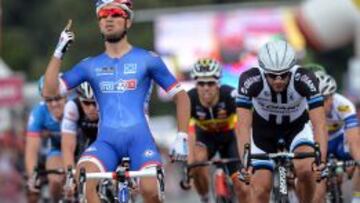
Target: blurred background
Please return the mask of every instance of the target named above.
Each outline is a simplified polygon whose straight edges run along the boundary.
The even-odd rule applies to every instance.
[[[228,0],[134,0],[135,22],[127,35],[132,44],[158,52],[178,79],[188,88],[193,86],[188,74],[192,64],[200,57],[212,57],[224,64],[222,82],[236,87],[239,74],[248,68],[257,65],[256,56],[258,48],[267,41],[273,39],[285,39],[293,45],[297,52],[300,64],[318,63],[324,66],[328,72],[337,79],[341,92],[358,104],[360,99],[360,0],[332,0],[331,4],[326,0],[250,1]],[[0,202],[23,202],[22,185],[24,138],[29,109],[41,99],[37,89],[37,81],[44,71],[62,30],[68,19],[72,19],[76,38],[64,60],[63,70],[69,69],[80,60],[89,56],[93,56],[103,51],[103,44],[98,29],[93,0],[28,0],[24,1],[0,0],[0,156]],[[161,89],[155,88],[150,107],[152,129],[160,147],[166,151],[167,144],[172,140],[175,134],[174,107]],[[178,189],[176,181],[169,181],[168,185],[169,197],[175,197],[168,202],[176,202]],[[174,167],[169,165],[169,170]]]

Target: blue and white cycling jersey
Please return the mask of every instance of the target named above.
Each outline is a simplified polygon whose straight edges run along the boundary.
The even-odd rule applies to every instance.
[[[346,134],[346,130],[356,127],[359,127],[359,121],[356,114],[356,110],[354,105],[348,99],[343,96],[339,94],[335,93],[333,96],[333,103],[330,112],[326,116],[329,135],[328,152],[333,154],[337,157],[342,159],[349,158],[348,151],[345,144],[346,139],[343,134]]]
[[[99,132],[97,141],[86,150],[84,156],[95,158],[100,169],[105,170],[114,170],[121,159],[121,157],[128,156],[132,159],[132,163],[131,167],[136,170],[150,162],[160,162],[160,157],[150,132],[144,111],[144,107],[148,101],[148,95],[151,90],[151,80],[155,81],[172,96],[179,92],[181,89],[180,85],[169,71],[159,56],[152,52],[139,48],[133,47],[130,51],[120,58],[111,58],[105,53],[99,55],[95,57],[86,59],[77,64],[69,71],[63,74],[62,79],[68,90],[73,88],[85,81],[89,82],[94,92],[99,108]]]
[[[29,117],[27,128],[27,136],[36,136],[36,137],[40,136],[42,132],[46,131],[51,134],[50,135],[50,144],[51,146],[48,153],[48,157],[51,156],[55,156],[60,155],[61,150],[60,123],[52,114],[49,110],[47,106],[44,102],[40,102],[39,104],[34,107],[33,108]]]

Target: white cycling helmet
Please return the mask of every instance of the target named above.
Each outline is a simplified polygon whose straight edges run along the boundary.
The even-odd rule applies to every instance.
[[[92,89],[89,83],[88,82],[85,82],[81,83],[76,89],[76,93],[77,91],[78,96],[80,99],[81,100],[93,101],[94,99],[94,94]]]
[[[212,77],[216,79],[219,79],[221,74],[221,68],[220,64],[216,60],[209,58],[202,58],[204,59],[199,59],[194,65],[191,72],[191,76],[194,80],[195,79],[206,77]]]
[[[277,40],[279,41],[275,41],[269,42],[262,46],[259,51],[258,55],[258,59],[259,65],[264,71],[269,73],[280,74],[290,70],[296,63],[296,57],[295,52],[291,46],[286,42],[281,40]]]
[[[325,73],[321,72],[317,71],[319,72],[315,72],[315,74],[319,82],[319,91],[323,96],[327,96],[335,93],[337,89],[337,84],[334,78],[331,76]]]

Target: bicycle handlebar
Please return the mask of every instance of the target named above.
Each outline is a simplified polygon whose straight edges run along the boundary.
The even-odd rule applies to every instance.
[[[359,165],[358,161],[352,160],[347,160],[345,161],[331,161],[327,163],[327,167],[331,168],[332,167],[341,167],[345,168],[354,166],[358,166]]]
[[[259,159],[263,160],[274,159],[279,159],[283,158],[290,159],[302,159],[306,158],[315,157],[317,153],[313,152],[299,152],[295,153],[289,152],[278,152],[276,153],[264,153],[254,154],[250,154],[250,158],[253,159]]]
[[[151,168],[147,169],[139,171],[125,171],[124,175],[126,179],[127,178],[146,177],[155,177],[159,174],[158,173],[156,168]],[[120,178],[118,172],[97,172],[93,173],[85,173],[86,179],[109,179],[118,180],[116,179]]]

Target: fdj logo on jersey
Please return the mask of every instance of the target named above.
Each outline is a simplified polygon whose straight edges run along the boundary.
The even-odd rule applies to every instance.
[[[120,80],[116,82],[110,81],[105,81],[100,83],[100,88],[103,93],[122,93],[126,91],[133,90],[135,90],[137,86],[137,80],[133,79],[129,80]]]

